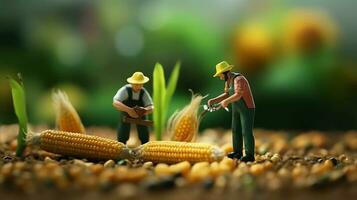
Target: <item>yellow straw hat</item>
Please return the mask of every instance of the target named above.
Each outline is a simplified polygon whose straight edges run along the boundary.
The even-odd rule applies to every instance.
[[[131,77],[127,78],[127,82],[131,84],[143,84],[147,83],[150,79],[148,77],[144,76],[145,75],[141,72],[135,72]]]
[[[216,65],[216,72],[214,76],[212,77],[216,77],[221,74],[228,71],[232,70],[233,66],[233,65],[228,64],[228,62],[224,61],[221,62]]]

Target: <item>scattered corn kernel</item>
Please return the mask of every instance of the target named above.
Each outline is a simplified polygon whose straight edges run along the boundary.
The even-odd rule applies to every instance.
[[[231,143],[228,143],[224,144],[221,148],[225,153],[226,156],[228,153],[233,152],[233,147]]]
[[[262,164],[254,164],[256,165],[252,165],[250,168],[250,173],[255,176],[261,175],[264,171],[264,165]]]
[[[171,173],[175,174],[180,173],[184,175],[187,175],[189,173],[191,166],[191,165],[188,161],[185,161],[169,166]]]
[[[211,173],[210,168],[210,166],[208,162],[201,162],[194,164],[189,174],[188,179],[191,182],[198,182],[203,180],[209,178]]]
[[[148,169],[152,168],[153,166],[153,162],[149,161],[147,163],[146,161],[143,165],[143,168]]]
[[[148,174],[147,170],[143,168],[129,168],[125,166],[121,166],[117,168],[116,168],[115,172],[116,176],[116,180],[122,182],[137,182],[145,178]]]
[[[170,168],[167,164],[163,163],[160,163],[156,165],[155,170],[155,174],[158,176],[170,176],[172,174]]]

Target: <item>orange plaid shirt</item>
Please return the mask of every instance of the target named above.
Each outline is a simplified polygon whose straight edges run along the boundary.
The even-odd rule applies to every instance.
[[[233,81],[234,85],[234,92],[240,96],[245,102],[248,108],[255,108],[255,105],[253,97],[248,80],[243,76],[241,75],[237,76],[236,76]]]

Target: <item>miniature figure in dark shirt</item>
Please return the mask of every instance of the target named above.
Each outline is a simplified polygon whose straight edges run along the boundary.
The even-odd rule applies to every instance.
[[[126,143],[129,138],[130,131],[131,125],[126,119],[131,119],[132,122],[136,120],[141,121],[146,121],[148,115],[153,112],[153,102],[151,96],[143,86],[143,85],[149,81],[149,78],[145,76],[142,72],[135,72],[131,77],[127,79],[128,84],[119,89],[113,99],[113,106],[119,111],[121,111],[121,115],[119,123],[118,133],[117,137],[120,142]],[[140,123],[136,123],[139,138],[142,144],[143,144],[149,141],[149,127]]]

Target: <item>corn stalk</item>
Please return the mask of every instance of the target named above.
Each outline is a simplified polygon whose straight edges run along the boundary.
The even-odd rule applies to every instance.
[[[18,156],[22,156],[23,152],[26,147],[26,142],[27,124],[28,120],[27,118],[26,107],[26,103],[24,87],[21,76],[22,75],[18,74],[19,81],[16,81],[15,79],[8,77],[11,88],[13,103],[15,113],[18,119],[19,127],[19,131],[17,139],[17,144],[16,155]]]
[[[175,91],[179,75],[180,65],[178,61],[173,70],[168,83],[167,88],[166,85],[165,76],[163,67],[160,63],[156,63],[153,74],[153,93],[154,105],[155,105],[153,114],[154,122],[154,129],[156,136],[156,140],[161,140],[162,136],[162,132],[164,131],[167,117],[167,113],[170,103]]]

